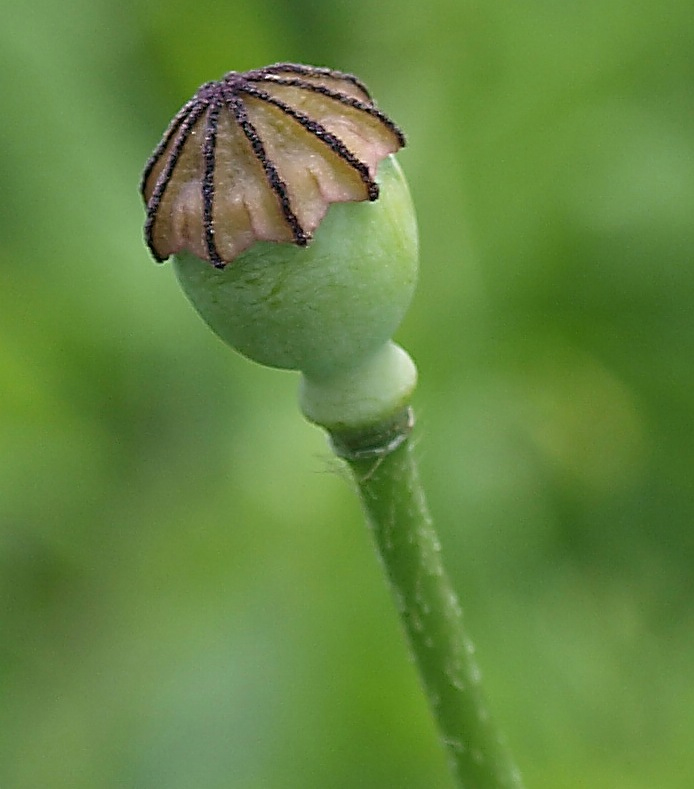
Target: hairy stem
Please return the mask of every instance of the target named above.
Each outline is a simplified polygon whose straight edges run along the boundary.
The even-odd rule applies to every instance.
[[[453,771],[460,787],[468,789],[519,789],[522,785],[521,778],[491,720],[480,684],[480,673],[474,658],[474,647],[464,628],[461,607],[442,563],[440,545],[430,517],[417,471],[411,440],[407,439],[394,451],[384,457],[361,460],[347,459],[355,477],[380,556],[389,579],[397,606]]]

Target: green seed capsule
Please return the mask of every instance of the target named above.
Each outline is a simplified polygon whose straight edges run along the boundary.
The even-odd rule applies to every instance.
[[[405,405],[417,378],[415,368],[406,353],[389,342],[411,300],[416,282],[418,259],[416,221],[407,183],[392,154],[405,143],[401,131],[375,106],[363,84],[348,74],[303,66],[282,64],[243,74],[231,72],[221,82],[205,84],[175,118],[144,172],[142,187],[147,206],[146,239],[158,261],[173,253],[176,275],[187,297],[213,331],[241,354],[266,366],[302,371],[301,401],[305,416],[328,428],[347,431],[388,419]]]

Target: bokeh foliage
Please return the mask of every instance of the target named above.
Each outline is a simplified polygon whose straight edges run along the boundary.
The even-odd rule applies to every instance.
[[[531,787],[664,788],[694,784],[693,443],[694,371],[694,8],[690,0],[553,2],[344,2],[39,0],[3,2],[0,30],[3,120],[0,129],[0,781],[3,789],[188,789],[411,788],[448,786],[447,771],[352,491],[318,431],[303,423],[295,405],[295,375],[257,368],[228,352],[199,321],[176,288],[170,268],[153,265],[141,241],[140,169],[172,113],[206,79],[281,59],[355,70],[409,135],[402,157],[421,217],[422,284],[399,338],[418,361],[422,377],[417,397],[422,468],[450,566],[475,636],[491,702]]]

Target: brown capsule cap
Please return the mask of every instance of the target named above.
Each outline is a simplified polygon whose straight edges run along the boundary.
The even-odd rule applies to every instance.
[[[284,63],[242,73],[230,71],[220,81],[205,83],[177,114],[148,162],[142,178],[141,191],[147,207],[145,239],[155,259],[159,262],[184,249],[222,268],[256,241],[292,242],[304,247],[332,203],[378,199],[378,186],[374,178],[380,161],[406,144],[402,132],[375,105],[364,85],[354,76],[329,69]]]

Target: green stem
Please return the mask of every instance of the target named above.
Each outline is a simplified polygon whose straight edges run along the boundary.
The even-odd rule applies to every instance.
[[[522,785],[520,774],[510,758],[490,717],[480,684],[480,674],[474,658],[474,648],[464,629],[461,607],[442,563],[439,542],[428,512],[411,445],[408,438],[394,451],[383,457],[364,460],[347,459],[355,477],[380,556],[390,581],[397,606],[434,715],[459,786],[469,789],[519,789]]]

